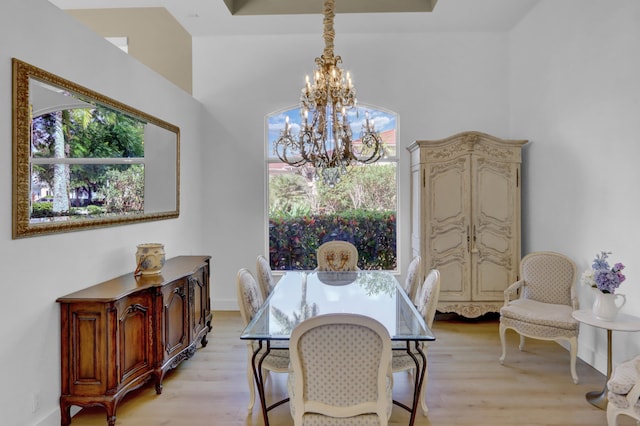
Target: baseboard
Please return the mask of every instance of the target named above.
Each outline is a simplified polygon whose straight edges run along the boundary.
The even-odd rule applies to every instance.
[[[212,302],[212,310],[227,311],[238,311],[239,309],[236,299],[222,299],[224,300],[217,299],[213,299]]]
[[[59,407],[56,407],[46,414],[41,418],[35,422],[33,426],[59,426],[61,421],[61,416]],[[79,412],[79,407],[78,410]]]

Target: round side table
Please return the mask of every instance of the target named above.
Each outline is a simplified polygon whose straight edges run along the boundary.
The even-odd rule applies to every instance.
[[[612,331],[625,331],[629,332],[640,331],[640,318],[622,313],[618,313],[617,317],[613,320],[609,321],[602,320],[596,317],[591,310],[579,310],[572,313],[573,318],[582,323],[595,327],[607,330],[607,381],[610,379],[612,371]],[[607,383],[606,382],[602,391],[591,391],[586,394],[586,400],[593,405],[601,409],[606,409],[607,403]]]

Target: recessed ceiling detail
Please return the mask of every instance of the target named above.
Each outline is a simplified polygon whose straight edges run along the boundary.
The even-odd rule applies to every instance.
[[[223,0],[232,15],[274,15],[297,14],[322,14],[323,1],[318,0]],[[408,12],[432,12],[438,0],[342,0],[336,2],[335,13],[385,13]]]

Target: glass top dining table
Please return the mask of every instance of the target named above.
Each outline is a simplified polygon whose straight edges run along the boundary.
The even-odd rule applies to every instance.
[[[372,317],[385,325],[393,341],[426,341],[435,340],[435,336],[427,326],[423,318],[399,284],[397,279],[388,271],[367,271],[350,272],[286,271],[263,305],[242,333],[241,339],[260,340],[288,340],[292,331],[300,322],[313,316],[332,313],[353,313]]]
[[[412,413],[409,425],[413,424],[419,395],[419,384],[424,376],[426,365],[426,359],[418,342],[435,341],[435,336],[393,274],[388,271],[378,271],[362,270],[351,272],[292,271],[285,272],[259,310],[241,334],[240,339],[257,341],[259,345],[255,352],[253,362],[254,375],[260,396],[265,423],[268,426],[268,411],[286,400],[269,407],[265,404],[263,382],[258,354],[261,350],[264,358],[264,344],[267,353],[271,350],[286,348],[292,331],[299,323],[313,316],[334,313],[351,313],[365,315],[376,319],[387,328],[392,341],[406,342],[406,345],[394,345],[394,350],[406,350],[409,354],[413,353],[417,373],[412,407],[393,401]],[[424,361],[419,362],[418,356]]]

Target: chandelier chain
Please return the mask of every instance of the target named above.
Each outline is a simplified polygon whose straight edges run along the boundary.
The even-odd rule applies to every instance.
[[[324,13],[323,26],[323,35],[325,43],[325,47],[323,55],[326,59],[333,58],[334,54],[334,46],[335,32],[334,28],[335,6],[335,0],[326,0],[324,4],[323,15]]]

